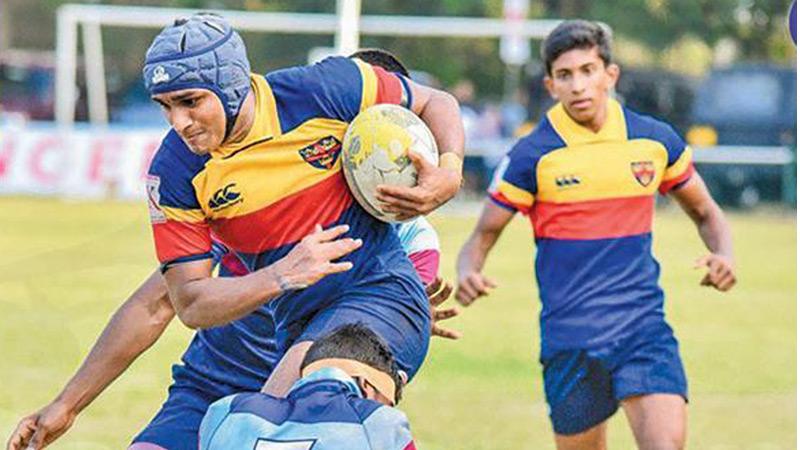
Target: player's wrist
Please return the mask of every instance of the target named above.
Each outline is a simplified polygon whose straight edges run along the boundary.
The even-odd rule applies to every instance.
[[[81,405],[80,396],[70,394],[70,393],[65,392],[58,395],[52,402],[47,405],[47,408],[52,409],[56,409],[71,414],[77,415],[87,405]]]
[[[462,173],[463,169],[463,159],[456,153],[452,151],[448,151],[441,154],[439,160],[439,167],[456,173],[460,177]]]
[[[269,280],[270,290],[276,291],[276,297],[290,291],[301,289],[307,287],[306,285],[298,280],[285,270],[284,270],[279,266],[274,267],[268,267],[263,269]]]

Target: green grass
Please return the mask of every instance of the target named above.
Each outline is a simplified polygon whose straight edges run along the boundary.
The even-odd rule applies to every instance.
[[[690,221],[679,213],[667,210],[658,212],[655,253],[662,263],[662,283],[666,290],[668,316],[679,338],[690,383],[689,449],[788,449],[796,447],[796,222],[790,215],[732,215],[741,284],[726,296],[698,286],[700,273],[692,270],[693,260],[704,252]],[[0,440],[4,441],[19,418],[49,401],[71,375],[115,308],[155,265],[145,205],[122,203],[77,203],[4,197],[0,202],[0,249],[5,257],[0,266],[0,346],[3,362],[0,366]],[[532,246],[528,223],[515,219],[489,260],[487,272],[502,284],[491,297],[482,299],[450,324],[466,335],[460,342],[435,341],[423,370],[407,391],[402,407],[408,414],[421,449],[553,449],[537,358],[539,308],[532,276]],[[169,381],[169,367],[188,343],[191,333],[175,321],[159,343],[80,416],[72,430],[51,448],[60,449],[120,449],[147,422],[164,398]],[[432,219],[441,235],[444,254],[443,273],[452,280],[455,254],[473,225],[474,218],[440,215]],[[610,448],[634,448],[622,414],[611,420]]]

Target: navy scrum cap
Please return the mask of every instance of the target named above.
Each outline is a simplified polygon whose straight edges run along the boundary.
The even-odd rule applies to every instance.
[[[223,17],[210,13],[198,13],[186,19],[176,20],[174,24],[163,29],[156,37],[146,53],[143,71],[145,87],[151,95],[185,89],[206,89],[215,93],[220,99],[226,113],[226,138],[231,129],[250,88],[250,67],[243,40]]]

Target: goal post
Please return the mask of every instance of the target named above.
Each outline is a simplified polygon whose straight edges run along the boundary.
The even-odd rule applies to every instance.
[[[499,38],[508,34],[508,28],[505,19],[468,17],[360,15],[360,0],[337,0],[337,14],[272,12],[256,12],[233,10],[209,10],[226,17],[234,27],[241,31],[295,34],[320,34],[333,35],[337,54],[348,54],[357,47],[360,35],[423,37]],[[173,8],[107,5],[64,4],[57,10],[56,51],[56,86],[55,119],[60,126],[71,126],[74,122],[74,101],[77,96],[78,27],[83,27],[84,59],[86,68],[89,117],[91,123],[101,125],[108,122],[101,26],[144,28],[162,28],[178,18],[193,14],[198,10]],[[561,20],[526,20],[514,31],[527,39],[543,39]]]

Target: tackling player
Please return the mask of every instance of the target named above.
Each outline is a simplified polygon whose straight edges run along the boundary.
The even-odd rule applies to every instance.
[[[362,325],[347,325],[316,341],[310,348],[301,366],[302,376],[291,388],[286,398],[279,398],[261,393],[244,393],[225,397],[211,405],[200,427],[199,450],[260,450],[287,448],[298,450],[411,450],[415,448],[406,415],[394,407],[401,397],[403,379],[388,347],[377,335]]]
[[[175,316],[174,309],[169,301],[167,289],[160,272],[156,271],[119,307],[77,372],[52,402],[37,412],[22,419],[7,443],[7,450],[20,450],[24,448],[40,449],[60,438],[72,425],[77,416],[88,406],[143,353],[155,343]],[[431,335],[457,340],[461,333],[442,327],[438,322],[455,317],[459,312],[454,308],[438,308],[451,294],[451,286],[435,276],[430,279],[426,274],[433,270],[435,274],[439,268],[431,265],[432,261],[438,261],[438,242],[435,231],[425,219],[421,217],[399,226],[398,232],[405,248],[426,285],[432,320]],[[179,438],[196,441],[197,429],[205,411],[204,407],[188,408],[183,407],[183,427],[176,429],[172,426],[171,433]],[[219,276],[235,276],[243,274],[241,264],[236,256],[217,243],[214,250],[214,260],[219,262]],[[275,325],[265,319],[265,328],[262,333],[266,342],[259,353],[270,360],[261,365],[266,369],[262,379],[267,379],[278,357],[274,344],[269,339]],[[166,405],[166,410],[179,410]]]
[[[697,261],[709,270],[700,283],[725,292],[736,283],[731,233],[722,213],[692,165],[691,150],[669,125],[623,107],[608,95],[618,79],[619,67],[611,62],[610,35],[601,25],[581,20],[563,21],[545,40],[541,50],[546,69],[545,86],[558,102],[531,134],[518,141],[500,167],[477,226],[459,254],[457,300],[466,305],[487,294],[495,284],[481,273],[487,255],[517,210],[530,218],[537,247],[536,273],[541,299],[541,357],[546,395],[558,449],[604,449],[606,421],[622,405],[640,449],[680,449],[685,444],[687,385],[676,339],[664,318],[663,293],[658,283],[659,267],[651,252],[655,192],[672,196],[693,220],[710,254]]]

